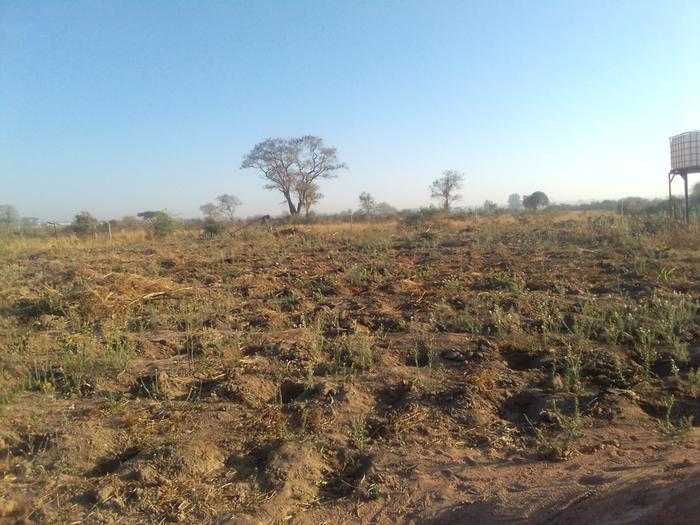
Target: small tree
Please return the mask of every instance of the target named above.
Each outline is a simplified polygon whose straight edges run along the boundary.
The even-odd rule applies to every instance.
[[[372,195],[367,192],[363,192],[359,195],[360,207],[367,217],[373,216],[376,210],[377,206],[376,201]]]
[[[512,211],[519,211],[523,208],[521,196],[516,193],[514,193],[508,196],[508,209]]]
[[[17,225],[19,220],[19,215],[16,208],[12,205],[8,204],[0,205],[0,225],[4,229],[9,232],[9,230]]]
[[[394,207],[389,204],[385,202],[380,202],[382,203],[377,204],[374,211],[376,216],[382,218],[387,218],[392,217],[397,215],[398,211]]]
[[[497,209],[498,205],[494,202],[490,200],[485,200],[483,207],[485,211],[492,211]]]
[[[175,220],[171,215],[164,211],[158,211],[151,220],[151,222],[155,236],[160,237],[164,237],[173,232],[176,228],[177,224]]]
[[[98,220],[88,212],[84,211],[76,215],[71,226],[72,230],[79,236],[86,236],[93,235],[96,233],[98,225]]]
[[[441,178],[434,180],[430,187],[431,198],[439,200],[443,209],[449,211],[450,207],[455,201],[459,200],[463,197],[456,193],[461,187],[464,179],[464,174],[456,170],[445,170]]]
[[[227,194],[222,194],[216,197],[218,213],[225,217],[228,220],[232,222],[234,219],[236,207],[240,205],[241,201],[236,196]]]
[[[306,217],[310,216],[312,206],[318,203],[323,197],[319,187],[316,183],[309,183],[303,184],[299,183],[306,188],[297,187],[297,195]]]
[[[537,191],[532,194],[528,196],[523,197],[523,204],[525,208],[530,209],[535,213],[537,209],[546,208],[549,204],[549,199],[545,193],[540,191]]]

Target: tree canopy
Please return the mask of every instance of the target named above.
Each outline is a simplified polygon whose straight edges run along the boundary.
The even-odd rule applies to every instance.
[[[291,215],[297,215],[304,209],[309,209],[314,199],[319,199],[317,180],[337,177],[336,172],[348,166],[338,161],[336,148],[324,146],[322,138],[310,136],[287,139],[280,138],[268,139],[255,145],[251,151],[243,158],[241,169],[256,168],[267,182],[264,188],[280,191],[284,197]]]
[[[550,201],[546,194],[541,191],[537,191],[532,194],[524,197],[523,198],[523,207],[530,209],[534,212],[538,209],[544,208],[548,206]]]
[[[235,211],[237,207],[242,203],[240,199],[234,195],[226,194],[222,194],[216,197],[217,207],[219,214],[227,218],[229,221],[233,221],[235,215]]]

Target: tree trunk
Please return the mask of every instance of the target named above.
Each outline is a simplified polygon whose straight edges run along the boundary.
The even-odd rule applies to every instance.
[[[283,194],[287,202],[289,209],[290,215],[294,215],[298,214],[298,211],[294,205],[289,192],[283,192]]]

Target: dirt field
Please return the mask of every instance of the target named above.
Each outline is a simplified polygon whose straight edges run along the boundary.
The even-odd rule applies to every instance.
[[[188,232],[161,241],[116,236],[113,242],[70,239],[4,241],[0,258],[0,523],[173,523],[310,524],[599,523],[693,523],[700,515],[700,315],[700,232],[679,227],[670,231],[659,221],[571,215],[486,218],[435,224],[281,228],[275,236],[260,228],[206,240]]]

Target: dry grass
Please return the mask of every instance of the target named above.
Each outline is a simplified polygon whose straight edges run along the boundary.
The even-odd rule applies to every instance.
[[[386,467],[381,475],[371,467],[408,450],[416,462],[469,445],[496,458],[548,450],[569,459],[615,429],[621,411],[633,428],[660,428],[677,439],[682,432],[693,432],[700,414],[697,395],[700,279],[700,234],[643,220],[570,213],[563,215],[482,216],[406,227],[396,223],[302,225],[274,235],[259,227],[211,240],[187,231],[155,242],[138,234],[86,241],[72,238],[2,240],[0,302],[0,492],[5,496],[0,518],[47,522],[120,520],[125,523],[200,522],[267,509],[275,516],[321,508],[350,509],[353,497],[373,501],[387,494],[400,498],[402,473]],[[285,474],[274,469],[283,461],[304,458],[312,467]]]

